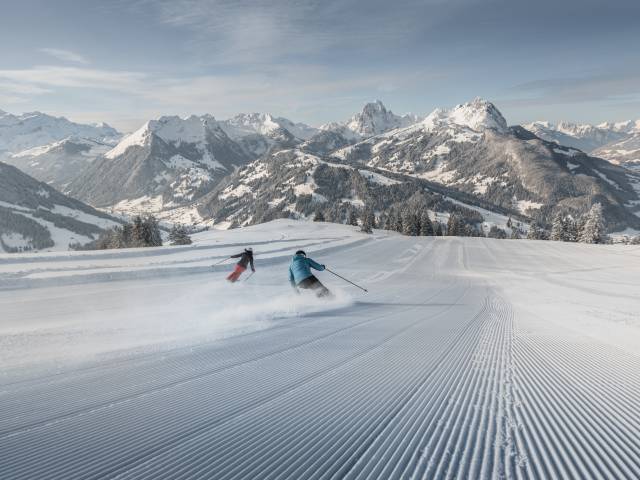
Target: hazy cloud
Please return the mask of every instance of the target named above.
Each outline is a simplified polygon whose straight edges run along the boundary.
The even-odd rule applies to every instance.
[[[67,62],[77,63],[84,64],[88,64],[89,62],[86,58],[79,54],[71,51],[67,50],[52,48],[41,48],[40,51],[60,60]]]
[[[609,101],[623,101],[640,99],[640,71],[619,70],[614,72],[601,73],[571,77],[560,77],[534,80],[517,85],[510,90],[515,94],[521,94],[508,99],[509,105],[549,105]]]

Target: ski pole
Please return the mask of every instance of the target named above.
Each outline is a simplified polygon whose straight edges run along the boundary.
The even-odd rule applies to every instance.
[[[220,261],[213,264],[212,267],[219,265],[224,262],[230,259],[232,257],[229,257],[225,258],[221,260]]]
[[[334,275],[349,283],[362,290],[366,292],[368,292],[368,290],[347,279],[336,273],[325,267],[325,270]]]
[[[248,281],[255,272],[256,271],[252,271],[244,280],[244,282]]]

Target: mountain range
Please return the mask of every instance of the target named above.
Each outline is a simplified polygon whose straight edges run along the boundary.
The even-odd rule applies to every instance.
[[[125,137],[107,125],[82,125],[40,113],[19,115],[0,113],[0,159],[73,198],[104,211],[128,214],[151,212],[168,221],[202,225],[237,226],[288,216],[311,218],[320,212],[336,221],[345,221],[351,213],[367,207],[383,213],[407,203],[427,205],[433,217],[445,220],[454,211],[486,229],[495,224],[504,227],[509,218],[546,225],[558,210],[577,217],[597,201],[603,204],[608,230],[640,229],[640,172],[634,169],[639,162],[635,152],[640,150],[640,122],[607,123],[596,126],[566,123],[535,122],[522,127],[510,125],[492,102],[477,99],[448,109],[437,109],[425,117],[395,114],[379,101],[369,103],[347,120],[329,123],[317,128],[265,113],[240,114],[222,121],[210,115],[186,117],[166,116],[149,121]]]
[[[381,211],[400,205],[417,192],[423,193],[438,206],[447,208],[433,210],[433,215],[442,217],[451,210],[446,201],[477,211],[483,210],[547,224],[558,209],[575,217],[583,213],[595,202],[603,203],[608,229],[640,228],[640,218],[636,215],[640,200],[640,176],[604,160],[590,156],[581,151],[541,139],[522,127],[508,127],[505,119],[494,105],[480,98],[449,110],[438,109],[419,122],[404,127],[394,128],[353,143],[342,137],[342,147],[332,150],[314,137],[294,148],[282,149],[263,156],[232,175],[207,196],[200,209],[203,216],[212,216],[215,221],[241,225],[289,215],[313,216],[317,211],[329,212],[335,221],[344,221],[350,208],[369,206]],[[339,138],[328,139],[333,147]]]
[[[615,164],[640,171],[640,120],[620,122],[607,122],[596,125],[561,122],[554,124],[547,121],[537,121],[523,126],[540,138],[566,146],[579,149],[598,157],[603,158]]]
[[[106,145],[115,145],[122,137],[121,133],[104,123],[90,125],[75,123],[63,117],[55,117],[39,112],[33,112],[15,115],[0,110],[0,160],[12,155],[37,147],[42,147],[72,137],[76,139],[90,139]]]

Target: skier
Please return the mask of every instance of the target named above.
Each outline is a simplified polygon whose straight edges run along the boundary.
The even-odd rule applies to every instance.
[[[255,271],[253,256],[253,251],[251,247],[247,247],[249,248],[245,248],[244,252],[234,255],[233,255],[228,258],[241,258],[236,265],[234,271],[226,279],[232,283],[235,283],[246,269],[248,264],[250,264],[252,272],[256,272]]]
[[[298,294],[298,288],[306,289],[310,289],[314,291],[317,297],[326,297],[332,294],[311,272],[311,268],[321,271],[325,270],[325,265],[322,265],[307,257],[303,250],[298,250],[293,257],[289,269],[289,280],[291,285]]]

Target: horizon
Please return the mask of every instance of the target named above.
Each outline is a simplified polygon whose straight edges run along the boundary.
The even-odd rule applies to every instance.
[[[537,120],[566,121],[594,124],[640,117],[640,69],[632,53],[640,49],[640,32],[635,21],[640,17],[640,3],[622,0],[602,4],[597,0],[554,2],[547,0],[531,5],[514,4],[508,0],[400,1],[293,2],[281,0],[264,5],[254,0],[116,0],[107,4],[92,0],[87,2],[29,0],[4,7],[0,41],[0,109],[8,111],[41,111],[82,123],[105,122],[127,132],[149,119],[166,114],[184,115],[211,113],[222,119],[244,111],[266,112],[312,125],[348,118],[369,99],[380,98],[397,114],[408,112],[425,114],[437,107],[457,105],[478,96],[496,103],[511,125]]]
[[[302,123],[314,128],[319,128],[326,124],[310,124],[299,119],[295,118],[288,118],[269,112],[259,112],[255,111],[237,112],[229,116],[221,117],[215,115],[215,113],[207,112],[199,114],[191,113],[181,114],[164,113],[158,116],[144,120],[132,128],[127,129],[123,129],[118,126],[102,120],[86,121],[78,121],[68,115],[54,115],[44,111],[38,110],[19,112],[13,112],[0,108],[0,113],[4,113],[18,117],[30,114],[42,114],[58,118],[62,118],[75,123],[91,125],[105,125],[114,128],[123,134],[127,135],[133,133],[141,128],[149,121],[158,119],[162,117],[169,117],[176,116],[184,120],[193,115],[200,117],[207,115],[211,115],[217,121],[225,121],[240,115],[266,114],[276,118],[285,118],[295,123]],[[533,119],[518,123],[510,122],[508,117],[505,117],[508,125],[524,125],[541,122],[547,122],[553,125],[557,126],[561,123],[566,123],[578,125],[588,125],[597,127],[609,123],[620,124],[628,122],[640,122],[640,114],[638,118],[612,119],[597,123],[580,122],[565,118],[557,121],[551,121],[547,119]],[[419,118],[418,122],[422,121],[435,110],[440,108],[451,109],[472,101],[474,99],[453,105],[436,107],[429,112],[398,112],[394,110],[385,102],[379,99],[375,99],[364,103],[359,110],[354,111],[352,115],[362,111],[365,105],[380,102],[383,104],[386,109],[396,115],[415,115]],[[351,116],[347,118],[329,120],[329,122],[345,122],[349,120]],[[502,112],[501,108],[493,102],[488,102],[493,103],[501,114]]]

